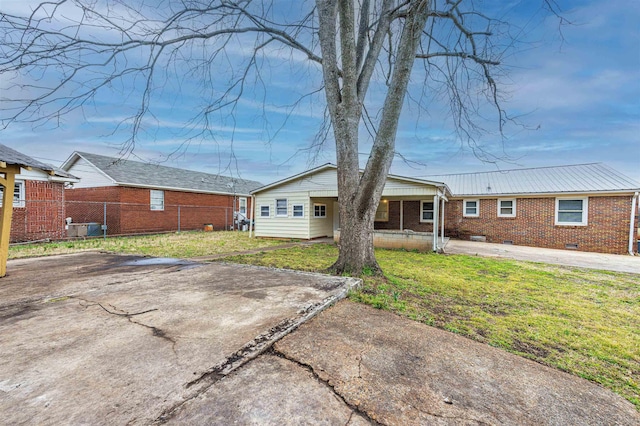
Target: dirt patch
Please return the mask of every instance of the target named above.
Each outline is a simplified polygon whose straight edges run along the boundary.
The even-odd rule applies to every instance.
[[[517,351],[535,356],[537,358],[546,358],[550,353],[547,349],[539,347],[531,343],[523,341],[516,339],[514,339],[512,343],[512,348]]]

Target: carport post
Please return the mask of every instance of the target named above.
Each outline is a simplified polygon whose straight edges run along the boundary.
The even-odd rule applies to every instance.
[[[0,185],[3,186],[3,195],[2,200],[3,204],[2,212],[0,216],[0,277],[4,277],[6,273],[11,226],[11,222],[13,210],[13,199],[14,193],[13,189],[15,184],[15,175],[21,171],[18,166],[7,165],[3,163],[0,169],[0,173],[4,173],[4,178],[0,178]]]

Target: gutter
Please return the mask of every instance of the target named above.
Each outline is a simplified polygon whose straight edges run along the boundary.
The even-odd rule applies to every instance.
[[[632,198],[632,204],[630,216],[629,242],[628,249],[628,253],[634,257],[634,252],[633,247],[635,238],[634,237],[635,219],[635,215],[637,203],[639,195],[639,192],[636,191]]]

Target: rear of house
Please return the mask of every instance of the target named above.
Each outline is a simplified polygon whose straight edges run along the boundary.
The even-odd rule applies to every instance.
[[[429,176],[433,179],[443,180],[451,188],[453,195],[446,208],[445,221],[445,231],[447,236],[460,239],[475,239],[489,242],[617,254],[636,251],[637,201],[640,184],[601,163],[511,170],[492,172]]]
[[[73,222],[106,224],[108,235],[116,235],[202,229],[206,225],[211,225],[216,230],[230,229],[238,224],[238,220],[246,217],[250,208],[250,191],[262,185],[258,182],[151,164],[82,152],[76,152],[62,165],[64,169],[81,176],[81,182],[66,192],[68,214]]]
[[[374,244],[380,247],[401,248],[440,249],[448,237],[508,244],[620,254],[637,251],[638,205],[639,184],[601,163],[448,175],[429,176],[429,180],[389,175],[377,210],[374,228]],[[340,230],[337,187],[336,166],[328,164],[254,190],[256,236],[307,239],[329,236],[339,239]]]
[[[337,184],[337,169],[335,165],[326,164],[319,167],[271,184],[253,191],[255,206],[255,234],[259,237],[310,239],[322,237],[333,237],[337,242],[340,237],[340,227]],[[446,202],[448,191],[443,183],[390,175],[387,179],[377,211],[375,221],[374,244],[379,247],[430,250],[441,247],[444,241],[438,239],[438,224],[441,224],[440,206]]]

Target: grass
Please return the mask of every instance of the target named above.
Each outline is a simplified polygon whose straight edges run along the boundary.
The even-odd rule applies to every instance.
[[[153,235],[110,238],[105,239],[97,238],[40,244],[30,244],[9,246],[9,259],[49,255],[73,253],[90,250],[98,250],[102,251],[163,257],[171,257],[186,258],[213,255],[259,249],[283,244],[289,241],[266,239],[249,238],[247,232],[211,232],[194,231],[177,233]]]
[[[444,329],[505,350],[601,384],[629,400],[640,410],[640,284],[637,275],[459,255],[450,256],[389,250],[376,250],[376,256],[386,275],[386,279],[364,276],[363,288],[351,294],[351,300],[394,312],[405,317]],[[337,248],[332,245],[317,244],[309,247],[299,247],[225,259],[245,263],[318,272],[330,266],[337,257]]]

